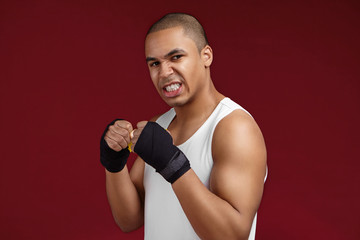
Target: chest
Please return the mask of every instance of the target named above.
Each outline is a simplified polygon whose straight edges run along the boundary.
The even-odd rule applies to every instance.
[[[211,149],[212,141],[212,129],[207,126],[203,126],[196,131],[177,131],[180,129],[170,129],[173,140],[177,140],[182,139],[180,140],[184,141],[179,144],[174,141],[174,143],[185,155],[189,161],[192,169],[203,183],[207,187],[209,187],[209,182],[211,170],[213,165],[213,161]],[[155,172],[153,168],[150,165],[145,172],[145,179],[144,184],[146,184],[153,178],[158,180],[162,179],[161,175]],[[153,186],[153,183],[148,186]],[[154,184],[157,186],[158,189],[158,184]],[[147,189],[147,195],[149,190]]]
[[[180,145],[184,143],[194,135],[199,129],[202,125],[204,123],[200,121],[198,122],[189,123],[183,124],[177,124],[176,122],[170,123],[170,124],[167,130],[169,131],[173,139],[174,143],[176,146]]]

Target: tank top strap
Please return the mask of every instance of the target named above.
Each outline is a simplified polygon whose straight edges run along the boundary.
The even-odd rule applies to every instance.
[[[158,118],[156,121],[160,126],[166,129],[170,124],[176,115],[176,113],[174,109],[175,108],[172,108]]]

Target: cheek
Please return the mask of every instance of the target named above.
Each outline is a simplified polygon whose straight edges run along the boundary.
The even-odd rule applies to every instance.
[[[200,67],[197,62],[192,62],[190,63],[185,65],[183,69],[184,74],[185,72],[186,80],[187,78],[189,82],[196,82],[200,76],[201,75],[201,71]]]
[[[181,72],[182,73],[188,78],[192,79],[196,74],[197,76],[197,70],[196,72],[197,66],[195,62],[189,62],[187,63],[182,65],[180,70]]]
[[[149,69],[149,74],[152,81],[155,86],[157,85],[157,75],[155,71],[154,70],[150,71]]]

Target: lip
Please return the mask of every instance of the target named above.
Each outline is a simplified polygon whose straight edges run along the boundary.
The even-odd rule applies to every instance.
[[[160,87],[163,89],[166,88],[166,87],[171,85],[174,84],[178,84],[182,85],[183,84],[179,81],[172,81],[168,83],[167,83]]]
[[[169,83],[168,83],[164,85],[163,84],[162,91],[163,95],[168,98],[173,98],[178,96],[182,93],[183,89],[183,84],[181,82],[177,81],[173,81]],[[166,87],[171,85],[173,84],[180,84],[180,86],[177,90],[169,92],[165,90]]]

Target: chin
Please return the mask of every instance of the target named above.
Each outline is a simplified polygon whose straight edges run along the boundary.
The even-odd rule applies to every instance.
[[[162,99],[171,107],[179,107],[184,106],[187,102],[187,101],[183,99],[179,99],[175,98],[174,99],[170,99],[166,98],[168,99]]]

